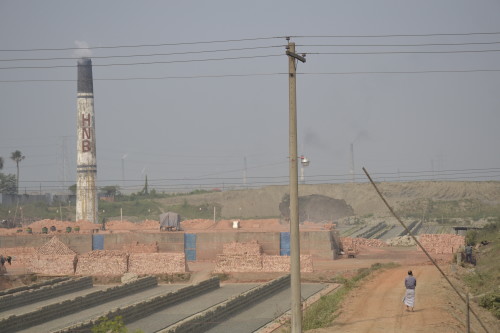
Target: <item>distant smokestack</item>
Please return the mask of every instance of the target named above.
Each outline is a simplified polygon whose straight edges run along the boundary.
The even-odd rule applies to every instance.
[[[87,58],[78,59],[77,107],[77,190],[76,213],[76,220],[86,220],[94,223],[98,223],[98,219],[97,215],[98,209],[98,205],[96,183],[97,168],[96,163],[96,149],[93,88],[92,67],[91,59]]]

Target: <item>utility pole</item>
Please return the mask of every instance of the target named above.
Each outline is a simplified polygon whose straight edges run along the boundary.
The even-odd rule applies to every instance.
[[[291,42],[289,37],[287,37],[288,44],[286,53],[289,60],[289,156],[289,179],[290,201],[290,242],[291,278],[291,312],[292,316],[291,325],[291,333],[302,333],[301,289],[300,264],[300,245],[299,222],[298,199],[298,169],[297,146],[297,122],[296,99],[296,59],[304,63],[306,58],[295,53],[295,43]]]

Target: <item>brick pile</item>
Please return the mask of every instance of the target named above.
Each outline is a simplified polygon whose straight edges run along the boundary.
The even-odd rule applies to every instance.
[[[421,244],[426,250],[427,252],[437,254],[449,254],[457,252],[459,249],[465,245],[465,238],[464,236],[449,234],[422,234],[417,238]],[[419,246],[417,250],[422,251]]]
[[[54,237],[36,250],[35,256],[32,258],[28,267],[29,271],[39,274],[50,275],[73,275],[75,271],[76,261],[77,256],[76,253],[63,243],[56,237]]]
[[[263,255],[262,262],[262,272],[290,272],[291,269],[290,258],[289,256],[279,256]],[[313,266],[312,255],[300,255],[300,268],[301,272],[313,272]]]
[[[78,275],[105,276],[113,276],[122,275],[127,272],[128,260],[128,255],[126,252],[115,250],[95,250],[79,256],[75,274]]]
[[[223,244],[223,254],[217,254],[215,272],[290,272],[290,256],[273,256],[263,254],[261,245],[256,241],[252,241],[247,243],[242,243],[234,242]],[[312,272],[313,268],[311,255],[301,255],[301,272]]]
[[[123,252],[132,253],[158,253],[159,249],[158,247],[158,243],[156,242],[149,244],[141,244],[138,242],[134,242],[136,243],[124,244],[122,248]]]
[[[383,247],[388,245],[383,241],[378,239],[376,239],[356,238],[346,237],[341,237],[341,241],[343,246],[343,250],[346,252],[347,248],[351,247],[355,249],[359,246],[376,247]]]
[[[262,270],[262,255],[231,254],[222,254],[218,255],[217,254],[215,272],[257,272]]]
[[[39,248],[36,250],[36,254],[41,255],[76,255],[76,252],[72,250],[55,236]]]
[[[223,254],[227,254],[227,255],[231,254],[246,255],[260,255],[263,253],[261,245],[256,241],[255,240],[246,243],[242,243],[234,242],[223,244]]]
[[[128,261],[128,272],[138,274],[159,274],[182,273],[187,272],[186,266],[185,253],[130,253]]]

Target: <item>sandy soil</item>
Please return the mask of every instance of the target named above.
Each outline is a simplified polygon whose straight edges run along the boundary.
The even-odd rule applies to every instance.
[[[358,333],[369,332],[465,332],[465,306],[436,268],[431,263],[427,263],[414,261],[413,263],[389,270],[380,271],[363,283],[361,287],[354,290],[348,295],[331,326],[326,328],[306,331],[310,333],[345,332],[354,332]],[[409,268],[412,269],[417,280],[415,312],[407,312],[406,307],[402,302],[405,290],[403,282]],[[491,314],[473,304],[474,311],[478,313],[490,332],[500,332],[500,321],[493,318]],[[473,332],[484,332],[477,321],[471,315],[471,326]],[[448,273],[450,265],[442,264],[442,269]],[[464,290],[462,286],[456,285],[460,290]]]
[[[311,331],[316,333],[325,332],[463,332],[463,328],[460,322],[449,313],[449,305],[446,300],[447,289],[445,288],[439,273],[432,264],[414,269],[414,274],[417,279],[417,291],[415,312],[407,312],[402,300],[404,293],[403,281],[407,271],[407,267],[401,267],[382,272],[368,281],[359,289],[350,294],[343,305],[339,316],[331,327],[325,329]]]

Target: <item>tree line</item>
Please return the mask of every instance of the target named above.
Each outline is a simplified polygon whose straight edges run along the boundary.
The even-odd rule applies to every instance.
[[[7,175],[0,172],[0,193],[11,194],[18,194],[19,186],[19,165],[21,161],[25,159],[25,156],[19,150],[15,150],[17,151],[12,152],[10,158],[12,160],[16,163],[16,170],[17,172],[15,176],[11,174]],[[2,170],[4,165],[4,159],[0,155],[0,170]]]

